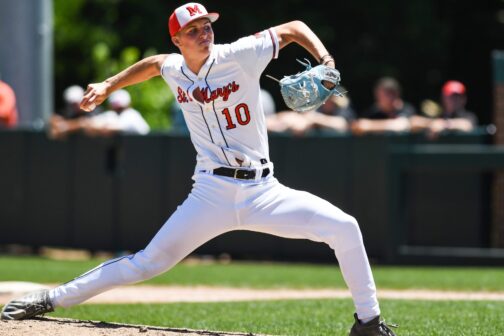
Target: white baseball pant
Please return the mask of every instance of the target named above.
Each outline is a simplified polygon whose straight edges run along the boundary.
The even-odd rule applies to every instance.
[[[374,280],[366,254],[360,230],[355,219],[328,202],[307,192],[299,191],[283,186],[275,177],[267,177],[257,181],[236,180],[232,178],[217,176],[205,173],[199,173],[194,176],[195,181],[191,193],[166,222],[145,249],[129,256],[113,259],[100,265],[77,278],[50,291],[50,295],[55,306],[69,307],[80,303],[98,294],[120,285],[131,284],[146,280],[167,271],[202,244],[221,234],[234,230],[247,230],[265,233],[288,238],[302,238],[328,244],[335,252],[345,281],[351,292],[357,313],[360,319],[366,319],[380,314]]]

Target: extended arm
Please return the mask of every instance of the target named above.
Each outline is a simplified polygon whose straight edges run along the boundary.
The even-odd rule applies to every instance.
[[[160,75],[160,70],[163,63],[168,55],[162,54],[160,55],[150,56],[136,63],[117,74],[100,83],[89,84],[80,105],[80,108],[86,111],[92,110],[96,106],[100,104],[114,91],[124,87],[145,81],[153,77]]]
[[[471,120],[464,118],[445,119],[443,118],[428,118],[419,116],[415,116],[410,118],[411,126],[413,131],[421,131],[426,130],[430,138],[435,138],[439,134],[446,130],[447,131],[458,131],[469,132],[474,129],[474,124]]]
[[[321,41],[317,36],[306,24],[301,21],[293,21],[277,26],[274,28],[278,37],[280,49],[293,42],[297,43],[309,52],[316,60],[320,61],[323,56],[324,58],[323,63],[333,68],[335,67],[335,63],[332,57],[324,57],[330,54],[329,53]]]

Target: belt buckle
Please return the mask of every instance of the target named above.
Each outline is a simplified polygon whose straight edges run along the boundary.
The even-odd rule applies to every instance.
[[[235,179],[237,179],[237,174],[239,170],[237,169],[235,169],[233,177]]]

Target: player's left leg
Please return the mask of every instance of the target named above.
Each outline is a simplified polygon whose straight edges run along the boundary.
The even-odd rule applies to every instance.
[[[0,314],[0,319],[12,320],[25,319],[52,311],[58,307],[71,307],[117,286],[136,283],[146,280],[169,270],[192,251],[212,238],[235,228],[236,218],[231,202],[234,198],[234,191],[235,185],[223,179],[203,174],[195,177],[195,182],[192,192],[170,217],[150,242],[145,249],[131,255],[110,260],[74,279],[53,289],[29,294],[20,298],[16,298],[5,305]]]
[[[345,281],[351,292],[358,317],[362,321],[369,321],[380,314],[380,309],[376,294],[376,288],[369,262],[366,253],[361,233],[356,219],[324,200],[307,192],[299,191],[286,187],[274,180],[273,182],[248,188],[244,199],[248,205],[241,211],[241,229],[267,233],[288,238],[301,238],[327,243],[335,252]]]
[[[233,185],[209,175],[202,175],[196,177],[193,189],[186,199],[170,217],[144,249],[131,255],[110,260],[102,264],[69,282],[51,290],[51,298],[56,307],[70,307],[85,301],[92,297],[117,286],[137,283],[151,278],[169,270],[199,246],[213,238],[234,228],[236,216],[229,209],[228,200],[233,197]]]

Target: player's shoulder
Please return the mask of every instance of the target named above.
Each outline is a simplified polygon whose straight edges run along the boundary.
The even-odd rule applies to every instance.
[[[180,69],[183,63],[183,56],[180,54],[174,53],[170,53],[172,54],[168,54],[163,63],[161,68],[162,72],[168,72],[171,70],[176,69]]]
[[[260,43],[265,39],[270,39],[274,33],[274,32],[271,28],[269,29],[265,29],[256,33],[241,37],[232,44],[241,45],[252,45]]]
[[[262,44],[262,39],[268,36],[267,34],[267,30],[254,34],[252,34],[241,37],[234,41],[229,43],[214,45],[217,49],[216,56],[223,58],[230,57],[231,55],[235,55],[241,51],[250,50],[257,48],[257,46]]]

